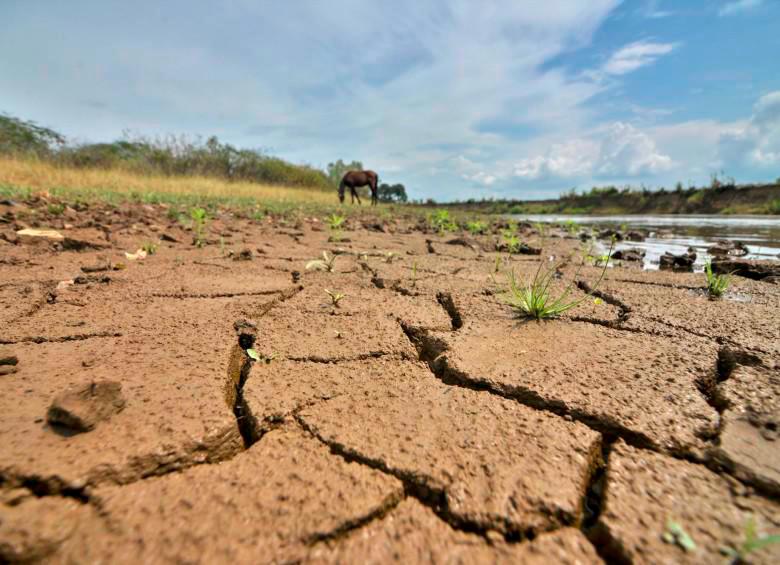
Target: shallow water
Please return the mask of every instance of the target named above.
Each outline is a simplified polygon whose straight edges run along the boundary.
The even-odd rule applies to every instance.
[[[697,251],[696,270],[703,269],[704,262],[711,257],[707,251],[716,240],[730,240],[743,242],[750,252],[744,258],[770,260],[780,260],[780,217],[774,216],[657,215],[591,216],[582,215],[511,215],[514,220],[558,224],[574,223],[584,227],[613,228],[621,231],[636,230],[644,232],[647,238],[642,242],[618,242],[615,249],[638,248],[646,251],[644,267],[648,269],[658,269],[660,256],[667,251],[676,254],[685,253],[690,246]]]

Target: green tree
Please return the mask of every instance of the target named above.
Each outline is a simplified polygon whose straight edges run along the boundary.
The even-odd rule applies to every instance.
[[[327,174],[332,183],[336,186],[338,186],[344,174],[350,170],[363,170],[363,164],[359,161],[353,161],[350,163],[346,163],[340,159],[335,162],[327,164]]]
[[[378,199],[383,202],[398,202],[405,203],[408,199],[404,185],[399,183],[391,185],[386,183],[380,183],[378,187]]]
[[[57,132],[48,128],[40,126],[31,121],[26,121],[4,114],[0,114],[0,154],[33,154],[41,156],[49,154],[56,146],[62,146],[65,142],[64,136]]]

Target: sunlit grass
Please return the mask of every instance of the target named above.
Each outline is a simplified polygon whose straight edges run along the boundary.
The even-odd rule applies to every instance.
[[[9,189],[33,191],[45,191],[58,196],[88,199],[104,199],[108,196],[145,201],[175,201],[180,198],[229,199],[246,199],[282,203],[333,204],[336,198],[335,190],[331,193],[317,189],[297,188],[246,182],[231,182],[219,179],[202,177],[176,177],[157,175],[143,175],[121,170],[69,168],[37,160],[0,157],[0,186]]]

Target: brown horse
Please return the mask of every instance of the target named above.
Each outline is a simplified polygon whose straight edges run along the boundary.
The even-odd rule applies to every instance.
[[[377,187],[378,185],[378,176],[376,172],[369,170],[363,171],[348,171],[343,177],[339,186],[338,193],[340,202],[343,203],[345,195],[345,187],[350,187],[351,201],[354,204],[356,197],[359,204],[362,204],[356,189],[363,186],[369,186],[371,190],[372,200],[371,204],[376,205],[378,201]]]

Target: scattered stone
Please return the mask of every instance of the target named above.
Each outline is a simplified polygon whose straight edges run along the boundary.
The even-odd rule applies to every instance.
[[[640,262],[644,260],[646,254],[644,250],[633,248],[629,249],[623,249],[615,251],[612,255],[612,258],[616,260],[631,261]]]
[[[104,261],[99,261],[91,265],[86,265],[81,267],[82,272],[87,273],[101,272],[106,271],[110,271],[112,268],[110,261],[102,260]]]
[[[713,272],[721,274],[731,274],[755,280],[761,280],[765,282],[772,282],[780,277],[780,263],[773,261],[747,260],[745,259],[715,259],[712,263]]]
[[[61,242],[62,249],[68,251],[82,251],[90,249],[95,250],[104,249],[108,247],[106,244],[76,239],[65,237]]]
[[[292,281],[293,283],[297,283],[299,282],[301,278],[301,274],[300,272],[296,270],[291,272]]]
[[[598,239],[610,239],[614,238],[617,241],[621,241],[624,239],[623,234],[614,229],[608,228],[607,229],[601,230],[598,235]]]
[[[17,372],[18,370],[19,369],[15,366],[11,365],[0,365],[0,376],[12,374]]]
[[[720,256],[732,256],[739,257],[749,254],[749,249],[745,244],[739,241],[719,240],[707,250],[711,255]]]
[[[245,248],[233,257],[233,261],[251,261],[253,258],[253,254],[251,249]]]
[[[682,271],[692,271],[697,256],[696,252],[689,248],[688,252],[684,254],[675,255],[669,252],[665,252],[660,258],[660,268]]]
[[[97,381],[71,387],[56,397],[48,409],[47,418],[49,424],[61,426],[77,432],[86,432],[92,430],[100,422],[106,420],[123,409],[125,405],[125,400],[121,391],[121,384],[114,381]]]
[[[17,366],[19,361],[17,355],[7,350],[0,350],[0,366],[6,365]]]
[[[27,228],[16,231],[16,235],[22,243],[34,243],[42,241],[49,242],[62,242],[66,239],[63,235],[55,230],[49,229],[43,229]]]
[[[629,241],[638,242],[645,241],[645,235],[641,232],[633,230],[629,231],[625,234],[625,239]]]
[[[106,275],[101,276],[89,275],[79,275],[72,280],[74,284],[104,283],[111,283],[111,278]]]
[[[0,205],[10,206],[14,206],[16,205],[15,201],[14,201],[10,199],[2,199],[4,200],[0,200]]]
[[[166,233],[162,233],[160,236],[160,240],[173,243],[179,243],[179,240],[170,235]]]
[[[541,255],[541,248],[535,248],[530,246],[523,242],[516,246],[512,247],[505,242],[497,242],[495,250],[499,252],[506,252],[515,254],[534,255]]]

